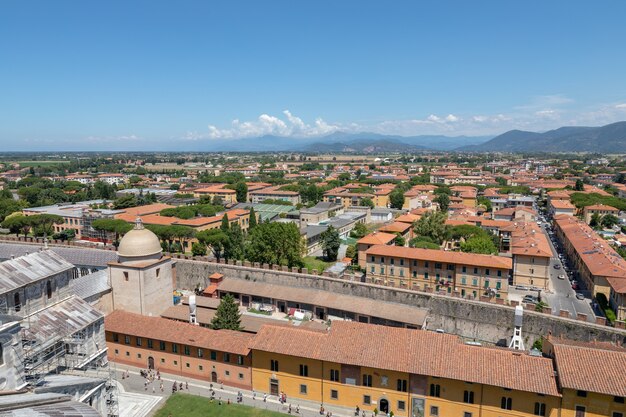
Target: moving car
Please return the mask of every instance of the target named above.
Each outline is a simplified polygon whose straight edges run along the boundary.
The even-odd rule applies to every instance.
[[[580,300],[581,300],[585,299],[584,295],[581,293],[576,293],[576,298]]]

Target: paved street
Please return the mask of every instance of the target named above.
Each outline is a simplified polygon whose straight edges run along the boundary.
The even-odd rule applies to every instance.
[[[548,234],[546,229],[541,227],[548,239],[553,255],[550,265],[550,281],[551,293],[542,293],[542,296],[552,309],[554,314],[558,315],[560,310],[568,310],[574,319],[578,313],[586,314],[589,322],[595,322],[595,315],[590,305],[589,292],[582,290],[574,291],[571,287],[571,283],[564,268],[565,266],[558,256],[558,252]],[[576,298],[576,292],[581,292],[587,296],[583,301]],[[565,279],[558,279],[558,275],[565,275]],[[560,267],[558,270],[553,267],[558,264]]]
[[[152,403],[155,407],[146,414],[145,407],[140,408],[136,414],[129,411],[125,412],[125,417],[142,417],[146,415],[153,415],[156,410],[163,405],[164,401],[172,394],[172,387],[174,382],[183,383],[183,393],[198,395],[210,398],[211,394],[211,383],[194,379],[186,378],[171,374],[161,373],[161,381],[155,379],[152,383],[145,385],[146,379],[141,376],[138,368],[117,364],[117,379],[127,393],[144,394],[140,397],[151,396],[160,401]],[[298,400],[292,402],[288,397],[286,404],[280,404],[276,396],[268,396],[264,402],[262,392],[254,395],[252,391],[240,390],[236,388],[221,385],[213,384],[216,402],[221,400],[225,407],[229,401],[235,404],[238,390],[242,392],[244,405],[252,406],[288,414],[288,405],[292,404],[292,414],[295,414],[296,406],[299,406],[300,412],[297,416],[308,417],[319,417],[320,404],[309,401]],[[324,403],[325,411],[330,411],[334,417],[354,417],[354,410],[341,407],[330,407]],[[373,417],[371,410],[366,410],[366,417]],[[130,372],[128,379],[122,376],[126,371]],[[163,385],[163,393],[160,388],[162,381]]]

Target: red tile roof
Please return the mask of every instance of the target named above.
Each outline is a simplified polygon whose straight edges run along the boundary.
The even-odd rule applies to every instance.
[[[159,317],[149,317],[120,310],[116,310],[105,317],[105,330],[121,334],[136,336],[208,349],[242,355],[247,355],[250,350],[248,346],[253,336],[247,333],[228,330],[213,330],[184,323],[175,322]]]
[[[432,249],[426,249],[379,245],[375,245],[366,251],[366,255],[382,256],[438,262],[472,266],[492,267],[502,269],[512,269],[512,259],[507,257],[447,251]]]
[[[365,236],[357,241],[357,244],[383,245],[387,245],[396,238],[396,234],[380,232],[376,232]]]
[[[551,359],[535,357],[506,349],[488,348],[464,345],[456,336],[431,332],[343,321],[333,321],[330,330],[325,333],[267,325],[262,327],[250,345],[251,349],[343,364],[446,378],[555,396],[559,395]]]

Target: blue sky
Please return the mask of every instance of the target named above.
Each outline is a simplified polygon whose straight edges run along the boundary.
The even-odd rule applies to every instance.
[[[626,119],[626,1],[537,1],[309,1],[55,1],[4,0],[0,5],[0,149],[123,149],[131,147],[183,149],[191,143],[197,148],[204,142],[272,134],[297,137],[316,136],[338,131],[368,131],[393,134],[494,135],[513,128],[543,130],[566,125],[599,125]]]

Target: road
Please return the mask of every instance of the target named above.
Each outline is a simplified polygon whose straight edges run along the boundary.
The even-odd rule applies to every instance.
[[[543,294],[544,301],[552,308],[554,314],[558,315],[560,310],[566,310],[570,312],[572,318],[576,318],[578,313],[586,314],[589,322],[595,322],[595,314],[590,304],[591,302],[589,292],[583,289],[575,291],[571,288],[571,284],[565,269],[565,264],[560,260],[558,248],[554,245],[547,230],[552,230],[551,225],[546,228],[541,227],[544,233],[545,233],[551,248],[553,255],[550,265],[550,279],[552,292]],[[585,294],[586,298],[582,300],[576,299],[576,292]],[[565,279],[558,279],[558,275],[566,275]],[[559,265],[560,269],[555,269],[553,265]]]

